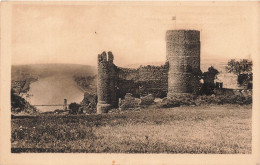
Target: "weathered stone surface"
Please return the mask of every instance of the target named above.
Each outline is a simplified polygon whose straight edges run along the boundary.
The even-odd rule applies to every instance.
[[[119,105],[119,109],[123,111],[123,110],[127,110],[136,109],[140,108],[140,107],[137,100],[133,97],[131,93],[127,93],[125,96],[124,100],[121,100],[121,104]]]
[[[113,64],[114,57],[112,53],[108,51],[108,55],[104,52],[98,56],[98,83],[97,88],[99,108],[99,112],[103,112],[102,105],[105,105],[104,110],[108,107],[116,107],[119,99],[125,97],[122,101],[119,107],[123,109],[135,108],[139,106],[134,97],[141,97],[141,104],[152,104],[154,101],[149,94],[152,94],[153,96],[162,98],[167,96],[172,99],[176,94],[193,93],[198,87],[200,82],[197,75],[200,71],[200,32],[195,30],[170,30],[166,32],[167,52],[166,54],[167,60],[165,65],[157,66],[153,66],[149,65],[140,67],[136,69],[124,68],[118,67]],[[130,91],[133,95],[128,94]],[[147,95],[150,97],[143,97]]]
[[[155,99],[153,95],[152,94],[148,94],[147,96],[140,97],[141,100],[140,105],[151,105],[155,103],[154,100]]]
[[[117,77],[115,69],[116,69],[116,67],[113,63],[113,59],[114,59],[112,52],[108,52],[108,55],[106,52],[102,52],[104,53],[98,55],[98,69],[97,86],[98,104],[99,102],[98,111],[99,112],[107,112],[108,107],[115,107],[117,106],[116,87],[116,77]],[[109,105],[109,106],[107,105],[108,103]],[[104,107],[104,108],[102,107],[103,105]]]
[[[83,113],[89,113],[87,114],[96,113],[97,103],[97,95],[95,94],[91,94],[87,92],[84,95],[84,97],[81,103],[81,105]]]
[[[97,106],[97,114],[108,113],[109,109],[111,109],[111,105],[109,104],[102,103],[98,103]]]
[[[172,98],[178,93],[193,93],[199,81],[194,74],[200,72],[200,32],[193,30],[170,30],[166,32],[166,56],[169,63],[168,80],[168,98]]]
[[[168,86],[168,66],[166,63],[165,65],[157,66],[140,66],[139,68],[135,69],[131,69],[118,67],[117,69],[118,81],[118,87],[120,90],[120,95],[121,97],[125,95],[127,93],[131,93],[136,97],[143,96],[148,94],[152,94],[157,97],[165,97],[167,92]]]

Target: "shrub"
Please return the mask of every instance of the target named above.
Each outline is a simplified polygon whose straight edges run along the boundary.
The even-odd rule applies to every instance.
[[[243,59],[239,61],[234,60],[236,59],[231,59],[228,63],[225,69],[226,69],[227,72],[236,74],[238,76],[237,80],[238,84],[242,86],[242,85],[246,85],[250,82],[252,82],[252,61],[247,59]]]
[[[80,105],[80,104],[74,102],[69,105],[70,112],[71,114],[75,114],[79,113]]]
[[[180,96],[176,96],[175,98],[169,99],[166,98],[162,100],[162,102],[157,104],[157,107],[160,108],[168,108],[177,107],[182,105],[186,105],[188,106],[192,105],[213,104],[230,104],[247,105],[252,103],[252,96],[250,95],[241,95],[243,94],[237,95],[219,95],[215,96],[214,94],[212,95],[202,95],[197,97],[195,96],[190,95]]]
[[[204,79],[204,84],[202,86],[200,90],[200,93],[203,94],[210,95],[214,93],[215,84],[214,81],[217,77],[217,76],[219,73],[219,71],[212,66],[208,68],[208,71],[203,73],[202,75],[203,81]]]
[[[16,94],[15,93],[13,89],[11,89],[11,111],[14,113],[26,112],[27,113],[36,113],[37,111],[38,110],[23,98],[20,96]]]

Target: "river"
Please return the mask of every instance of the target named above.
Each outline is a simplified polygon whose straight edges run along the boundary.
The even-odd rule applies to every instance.
[[[39,78],[38,81],[34,82],[30,85],[30,90],[28,93],[32,95],[28,100],[32,105],[50,105],[63,104],[65,98],[66,100],[67,98],[68,104],[75,102],[80,103],[82,100],[84,96],[84,91],[77,87],[76,83],[73,78],[74,77],[62,74],[55,74],[54,76],[50,76],[43,78]],[[62,106],[37,106],[36,108],[42,112],[50,111],[54,111],[56,109],[62,109]]]

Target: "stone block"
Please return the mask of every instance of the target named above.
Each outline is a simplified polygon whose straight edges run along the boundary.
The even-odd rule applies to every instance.
[[[150,105],[154,104],[154,99],[155,99],[153,95],[151,94],[149,94],[140,98],[141,100],[140,105]]]

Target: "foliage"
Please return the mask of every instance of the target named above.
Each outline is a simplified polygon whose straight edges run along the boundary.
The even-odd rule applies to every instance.
[[[210,67],[209,67],[207,72],[204,72],[202,75],[202,79],[203,77],[204,82],[200,90],[200,94],[203,94],[210,95],[214,93],[215,84],[214,81],[217,77],[217,76],[219,73],[219,71],[212,66]]]
[[[249,83],[251,80],[252,82],[252,74],[239,74],[237,80],[239,85],[243,85]]]
[[[70,113],[75,114],[79,113],[79,110],[81,106],[80,104],[74,102],[70,104],[69,105]]]
[[[27,113],[33,113],[37,112],[36,108],[28,103],[25,99],[15,93],[13,89],[11,89],[11,111],[14,113],[26,112]]]
[[[208,72],[213,75],[215,75],[215,76],[219,74],[219,71],[212,66],[208,68]]]
[[[252,81],[252,61],[251,61],[247,59],[243,59],[239,61],[234,60],[236,59],[231,59],[230,62],[229,60],[225,69],[230,73],[233,73],[237,75],[238,77],[238,79],[237,80],[239,85],[243,85],[249,83],[247,82]]]
[[[228,61],[226,68],[225,66],[226,71],[230,72],[228,73],[233,73],[237,75],[242,74],[248,74],[252,73],[252,61],[251,61],[247,59],[243,59],[239,61],[234,60],[236,59],[230,59],[232,60]]]
[[[19,112],[26,108],[26,103],[25,99],[16,94],[15,94],[13,89],[11,89],[11,107],[12,111],[15,111],[16,108],[18,111]]]
[[[246,105],[252,104],[252,93],[246,95],[240,94],[224,95],[226,94],[218,95],[206,95],[196,96],[198,97],[191,95],[177,96],[171,99],[163,99],[161,103],[157,104],[157,107],[160,108],[167,108],[178,107],[182,105],[190,106],[191,105],[195,106],[206,105],[217,105],[221,104],[221,105],[225,104],[229,104]]]

